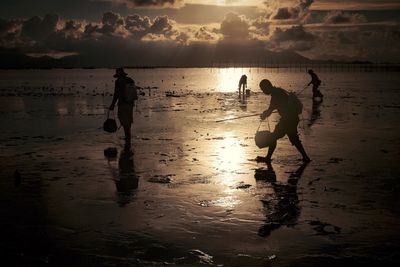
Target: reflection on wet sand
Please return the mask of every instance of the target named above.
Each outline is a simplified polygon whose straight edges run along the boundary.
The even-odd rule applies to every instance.
[[[313,101],[312,108],[312,110],[310,118],[308,125],[310,128],[316,121],[316,120],[320,118],[321,114],[320,105],[321,107],[322,101]]]
[[[118,205],[122,207],[128,204],[132,199],[135,193],[135,191],[138,187],[139,180],[135,172],[134,162],[132,153],[123,150],[119,155],[118,164],[118,170],[113,169],[112,171],[113,177],[117,191],[117,201]],[[110,155],[106,155],[107,159],[110,160],[116,159]]]
[[[268,164],[268,169],[256,169],[255,174],[256,180],[272,184],[273,194],[268,196],[264,199],[261,200],[263,204],[266,215],[266,219],[264,225],[259,228],[258,232],[258,236],[265,237],[269,236],[272,231],[279,228],[284,225],[288,226],[288,227],[296,225],[300,212],[300,207],[298,206],[297,183],[308,163],[303,163],[299,168],[288,177],[287,184],[276,183],[276,174],[271,164]]]

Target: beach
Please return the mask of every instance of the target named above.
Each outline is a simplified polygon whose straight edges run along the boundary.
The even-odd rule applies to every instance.
[[[400,262],[400,196],[400,170],[398,166],[400,155],[400,78],[397,72],[320,72],[324,102],[313,104],[311,86],[298,95],[304,106],[299,125],[300,138],[312,161],[303,165],[300,155],[286,137],[279,140],[271,166],[256,160],[257,156],[266,156],[267,150],[255,147],[254,136],[261,121],[257,115],[267,108],[270,98],[258,90],[258,81],[267,77],[277,86],[299,93],[310,80],[305,72],[265,71],[261,69],[131,69],[126,72],[144,89],[134,110],[133,156],[123,154],[123,129],[114,134],[104,132],[102,128],[113,93],[113,69],[85,70],[0,70],[0,121],[3,128],[0,134],[0,157],[1,257],[4,266],[161,266],[169,265],[190,266],[311,266],[366,265],[397,266]],[[237,83],[242,73],[247,73],[251,92],[245,103],[238,101]],[[275,114],[261,124],[260,130],[273,129],[279,117]],[[117,155],[105,155],[104,150],[116,147]],[[240,119],[234,118],[255,115]]]

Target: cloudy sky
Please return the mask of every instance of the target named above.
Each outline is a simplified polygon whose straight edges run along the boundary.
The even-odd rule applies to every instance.
[[[215,61],[244,62],[271,61],[284,58],[289,61],[300,60],[304,57],[311,59],[356,60],[365,60],[377,62],[400,62],[400,0],[394,0],[204,0],[34,0],[1,0],[0,5],[0,57],[15,61],[20,60],[22,55],[38,58],[44,56],[61,59],[70,64],[101,66],[130,65],[205,65]]]

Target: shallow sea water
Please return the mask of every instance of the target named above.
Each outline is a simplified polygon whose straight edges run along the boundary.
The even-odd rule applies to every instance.
[[[271,166],[256,161],[256,156],[265,156],[266,150],[259,150],[254,143],[254,135],[260,121],[257,116],[221,122],[215,121],[260,113],[267,107],[270,98],[258,92],[257,85],[262,78],[269,78],[275,85],[299,92],[309,80],[306,72],[254,69],[131,69],[126,71],[144,90],[134,114],[133,158],[123,154],[122,129],[116,134],[105,134],[101,128],[113,89],[113,70],[48,70],[0,71],[0,122],[4,127],[0,134],[1,235],[2,261],[16,265],[95,266],[162,266],[166,264],[189,266],[311,266],[348,264],[359,265],[370,263],[395,266],[399,263],[400,233],[400,210],[398,206],[400,189],[398,164],[400,157],[400,77],[395,73],[370,72],[317,72],[323,82],[321,88],[325,98],[322,103],[312,105],[310,88],[299,95],[305,107],[298,127],[301,139],[313,162],[302,166],[297,152],[286,137],[280,140]],[[237,83],[242,74],[246,74],[251,92],[244,105],[239,101],[236,91]],[[261,124],[261,129],[272,129],[279,118],[274,114],[268,121]],[[116,157],[105,157],[104,150],[114,146],[118,151]],[[175,97],[166,97],[165,91],[174,91]],[[21,175],[20,179],[13,174],[16,169]]]

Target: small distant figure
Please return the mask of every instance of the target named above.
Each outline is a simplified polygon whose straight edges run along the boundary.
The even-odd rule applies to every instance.
[[[239,81],[238,89],[239,91],[239,98],[241,98],[241,96],[245,97],[245,91],[247,87],[247,77],[246,75],[242,75]]]
[[[273,143],[269,145],[268,153],[265,159],[266,163],[271,162],[272,155],[276,147],[277,143],[276,141],[281,138],[285,135],[288,135],[290,141],[297,149],[301,153],[303,162],[309,162],[311,161],[306,152],[300,140],[298,135],[297,128],[299,121],[299,114],[297,110],[292,108],[289,104],[289,93],[283,89],[279,88],[273,86],[269,80],[265,79],[260,82],[259,86],[263,93],[267,95],[271,95],[271,99],[270,104],[268,109],[263,112],[260,116],[261,119],[264,120],[271,115],[274,110],[277,110],[280,116],[280,120],[275,127],[274,131],[272,132],[274,139]]]
[[[321,83],[321,81],[317,75],[316,75],[312,69],[311,69],[307,71],[311,77],[311,81],[309,82],[308,86],[312,84],[313,85],[312,89],[313,95],[313,101],[316,101],[316,98],[320,97],[322,101],[323,95],[318,89]]]
[[[131,151],[131,128],[133,121],[133,107],[135,102],[138,98],[137,93],[137,89],[134,80],[127,76],[127,75],[122,68],[117,68],[114,77],[117,78],[115,82],[115,87],[113,99],[111,104],[108,110],[114,110],[115,104],[118,103],[118,118],[124,130],[125,136],[125,151]]]

